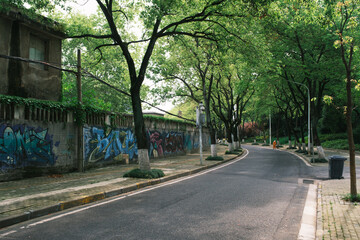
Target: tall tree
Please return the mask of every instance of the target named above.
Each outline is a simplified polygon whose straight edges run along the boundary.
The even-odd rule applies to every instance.
[[[337,51],[332,47],[334,38],[326,32],[324,21],[311,21],[311,19],[317,15],[317,6],[312,2],[282,0],[274,2],[271,9],[268,12],[268,16],[264,18],[262,22],[267,26],[267,34],[271,42],[273,54],[281,71],[277,71],[279,77],[287,81],[288,85],[288,89],[292,96],[294,102],[301,114],[306,120],[308,109],[308,96],[307,89],[309,89],[310,99],[311,119],[314,136],[313,142],[317,147],[321,144],[317,129],[318,122],[321,117],[323,103],[322,99],[325,94],[325,90],[329,83],[336,80],[339,76],[339,60],[335,57]]]
[[[339,57],[341,60],[346,73],[346,90],[347,94],[346,115],[347,131],[349,148],[350,162],[350,175],[351,179],[350,184],[350,194],[355,197],[357,196],[356,177],[355,148],[352,123],[353,101],[352,90],[357,82],[354,78],[355,74],[355,61],[358,60],[358,45],[360,41],[360,26],[359,22],[360,12],[360,1],[356,0],[341,0],[339,1],[324,1],[324,9],[325,13],[323,17],[328,24],[327,30],[339,38],[334,42],[334,46],[340,50]]]
[[[140,169],[145,170],[149,170],[150,166],[146,140],[145,128],[142,110],[140,92],[154,49],[159,39],[166,37],[180,35],[184,35],[197,38],[216,40],[216,33],[211,30],[213,26],[227,27],[229,20],[240,17],[250,9],[257,5],[258,1],[245,1],[215,0],[203,2],[204,1],[190,1],[182,2],[169,0],[167,1],[137,1],[139,2],[127,1],[122,2],[115,0],[96,0],[108,25],[108,31],[102,35],[82,34],[78,36],[72,36],[77,38],[90,37],[101,39],[111,39],[112,43],[107,43],[98,46],[98,50],[107,47],[119,47],[126,62],[129,74],[130,82],[130,90],[135,128],[135,135],[137,139]],[[128,30],[124,25],[135,19],[135,16],[142,20],[145,32],[141,40],[134,40],[127,38],[126,34]],[[131,46],[135,44],[140,44],[145,45],[142,59],[135,59]]]

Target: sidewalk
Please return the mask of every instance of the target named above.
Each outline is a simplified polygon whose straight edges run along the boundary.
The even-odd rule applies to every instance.
[[[165,177],[153,180],[124,178],[122,177],[125,172],[138,167],[138,164],[122,165],[114,165],[102,168],[88,170],[84,173],[74,172],[74,173],[51,175],[8,182],[0,182],[0,229],[20,222],[77,206],[129,192],[137,189],[167,181],[184,176],[196,173],[202,170],[219,165],[225,161],[229,161],[237,157],[236,155],[225,155],[228,146],[218,145],[218,155],[223,157],[224,161],[205,161],[206,157],[210,155],[210,149],[203,152],[203,165],[200,165],[200,158],[199,153],[189,154],[182,156],[176,156],[151,160],[151,166],[164,171]]]
[[[340,150],[324,149],[326,156],[338,155],[345,156],[347,159],[344,164],[344,179],[329,179],[318,182],[317,187],[317,218],[316,239],[319,240],[348,239],[352,239],[356,240],[360,239],[360,204],[347,202],[341,199],[346,195],[350,193],[349,159],[348,151]],[[360,176],[359,172],[360,162],[360,157],[358,151],[356,154],[357,178],[357,184],[358,190],[360,185]],[[298,153],[293,150],[286,149],[287,145],[280,149],[280,150],[292,152],[303,158],[310,163],[311,156]],[[317,167],[328,167],[328,163],[311,163],[312,166]]]

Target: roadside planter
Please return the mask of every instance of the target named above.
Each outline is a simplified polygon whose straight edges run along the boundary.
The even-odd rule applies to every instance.
[[[338,156],[334,155],[329,157],[329,177],[332,179],[342,179],[343,177],[344,161],[345,161],[348,159],[342,156]]]

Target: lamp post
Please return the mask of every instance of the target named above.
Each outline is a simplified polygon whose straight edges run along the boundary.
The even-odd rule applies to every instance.
[[[201,102],[197,108],[196,111],[196,124],[199,128],[199,139],[200,157],[200,164],[203,165],[203,160],[202,147],[202,126],[205,122],[205,116],[204,112],[205,108],[202,102]]]
[[[308,99],[308,153],[311,154],[310,142],[311,138],[311,133],[310,116],[310,92],[308,87],[304,84],[293,81],[289,81],[294,83],[300,85],[306,88],[307,89]]]

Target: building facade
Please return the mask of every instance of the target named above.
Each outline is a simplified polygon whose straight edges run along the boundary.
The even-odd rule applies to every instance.
[[[61,43],[65,36],[61,31],[56,30],[59,26],[55,22],[41,16],[36,16],[36,21],[17,10],[13,9],[12,10],[0,11],[0,54],[8,56],[21,57],[21,58],[46,62],[59,67],[61,66]],[[44,65],[2,58],[0,58],[0,94],[39,99],[57,101],[61,99],[61,72],[53,68]]]

